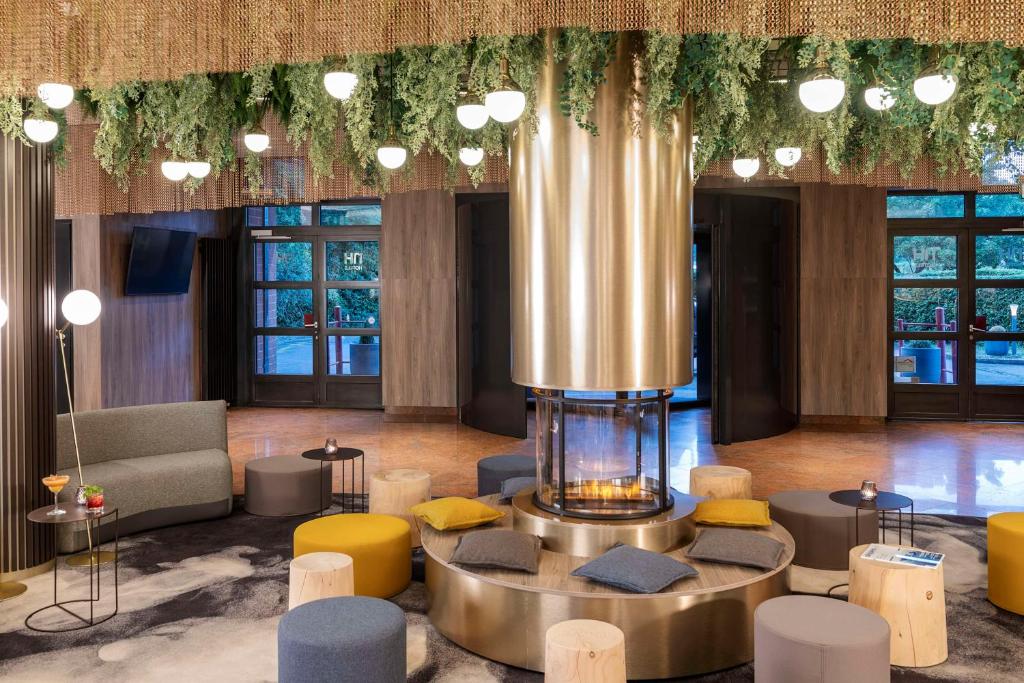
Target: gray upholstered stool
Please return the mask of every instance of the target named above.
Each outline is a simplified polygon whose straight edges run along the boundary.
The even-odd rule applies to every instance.
[[[832,502],[827,491],[787,491],[770,495],[769,500],[771,518],[787,529],[793,537],[796,545],[793,564],[821,570],[847,570],[849,566],[849,550],[855,546],[878,541],[878,521],[877,512],[860,510],[859,524],[856,518],[857,509]]]
[[[252,514],[267,516],[288,516],[314,513],[331,505],[331,474],[329,468],[321,474],[321,463],[295,455],[283,455],[249,460],[245,466],[245,510]]]
[[[406,622],[402,609],[383,599],[364,597],[335,597],[305,603],[288,612],[281,618],[278,628],[278,674],[280,683],[404,683],[406,679]]]
[[[887,683],[890,679],[889,652],[889,627],[885,619],[867,609],[835,599],[812,596],[784,596],[765,601],[755,611],[754,662],[756,683]]]
[[[500,493],[502,482],[509,478],[532,476],[536,476],[536,461],[535,456],[505,454],[485,457],[477,462],[478,481],[478,496]]]

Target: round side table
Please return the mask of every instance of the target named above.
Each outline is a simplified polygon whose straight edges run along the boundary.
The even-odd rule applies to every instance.
[[[359,510],[350,510],[354,512],[368,512],[365,482],[365,464],[364,453],[361,449],[349,448],[339,448],[333,453],[327,453],[324,447],[305,451],[301,454],[303,458],[321,461],[321,479],[326,471],[333,473],[333,469],[324,467],[325,463],[341,462],[342,469],[341,488],[342,504],[344,509],[344,503],[346,490],[345,481],[346,463],[349,463],[350,477],[349,496],[354,498],[356,492],[355,487],[355,476],[356,460],[360,461],[360,487],[359,492],[361,499]],[[323,516],[323,504],[319,516]]]
[[[914,499],[893,492],[879,491],[873,500],[863,500],[859,490],[841,490],[830,493],[829,497],[833,502],[856,509],[855,518],[855,530],[858,534],[854,537],[859,539],[859,517],[861,510],[878,512],[882,528],[883,537],[882,542],[886,544],[887,528],[885,522],[886,512],[898,512],[898,526],[899,544],[903,545],[903,509],[909,508],[910,526],[910,545],[914,546]]]
[[[64,510],[65,514],[53,516],[46,514],[54,508],[52,504],[30,511],[27,516],[29,521],[40,524],[70,524],[82,522],[90,527],[93,537],[97,539],[101,521],[107,518],[113,517],[114,531],[114,559],[111,564],[113,570],[114,610],[109,614],[97,618],[94,608],[101,598],[101,565],[93,562],[86,562],[89,568],[89,599],[58,600],[57,574],[59,562],[55,560],[53,571],[53,603],[34,611],[25,618],[24,622],[26,627],[34,631],[48,633],[59,633],[84,629],[103,623],[118,613],[119,513],[117,508],[108,505],[100,512],[89,512],[87,508],[73,503],[60,503],[59,508]],[[72,616],[83,624],[72,627],[52,629],[32,626],[30,622],[35,615],[57,608]],[[88,603],[89,612],[88,619],[70,608],[73,604]],[[57,534],[53,534],[53,546],[55,559],[57,555]],[[88,551],[90,558],[95,549],[91,546]],[[96,543],[97,551],[100,544]]]

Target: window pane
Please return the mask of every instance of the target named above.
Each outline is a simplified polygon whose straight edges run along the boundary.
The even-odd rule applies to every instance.
[[[310,281],[312,277],[312,244],[308,242],[259,242],[254,245],[254,267],[253,280],[258,281]]]
[[[360,376],[378,376],[380,372],[380,355],[379,336],[331,336],[327,338],[328,350],[328,374],[333,375]]]
[[[942,331],[955,330],[958,307],[958,290],[953,288],[895,288],[893,292],[894,329],[898,331]]]
[[[887,197],[887,218],[963,218],[965,201],[962,193],[954,195],[891,195]]]
[[[326,278],[330,280],[351,281],[375,281],[379,279],[379,242],[375,240],[363,241],[339,241],[326,243]]]
[[[307,226],[312,225],[312,206],[282,206],[260,207],[247,207],[246,212],[246,222],[249,227],[274,227]]]
[[[1024,288],[982,288],[976,290],[976,317],[985,317],[984,324],[988,331],[995,332],[1018,331],[1018,315],[1024,315]]]
[[[313,339],[309,336],[281,336],[257,335],[255,340],[256,344],[255,357],[255,372],[259,375],[313,375]]]
[[[1008,385],[1013,386],[1024,385],[1024,342],[1014,341],[989,340],[982,342],[976,342],[975,371],[975,382],[979,385]]]
[[[957,384],[956,374],[957,344],[952,340],[902,340],[894,342],[894,383],[946,384]]]
[[[1024,199],[1017,193],[1005,193],[1001,194],[977,194],[975,208],[977,217],[1015,217],[1024,216]]]
[[[256,321],[256,327],[270,327],[301,328],[313,322],[313,292],[309,289],[255,289],[254,294]]]
[[[957,241],[955,236],[945,236],[928,235],[924,236],[894,236],[893,273],[895,279],[911,279],[915,278],[930,279],[953,279],[957,277]]]
[[[1013,279],[1024,278],[1024,234],[1005,234],[1001,235],[978,235],[975,240],[976,278],[981,279]]]
[[[363,289],[327,289],[327,328],[374,328],[379,327],[379,290],[375,288]]]
[[[328,226],[350,226],[354,225],[365,226],[381,226],[381,204],[347,204],[330,206],[322,205],[320,212],[320,224]]]

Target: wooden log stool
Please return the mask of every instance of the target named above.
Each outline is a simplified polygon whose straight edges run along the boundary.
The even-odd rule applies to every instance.
[[[354,580],[353,561],[351,557],[342,553],[324,552],[314,552],[297,557],[290,562],[289,571],[289,610],[305,603],[324,598],[350,596],[354,595]]]
[[[752,475],[747,469],[729,466],[698,466],[690,469],[690,495],[706,497],[710,499],[752,499]]]
[[[948,656],[943,565],[933,568],[896,564],[861,558],[868,545],[859,545],[850,550],[850,577],[849,602],[866,608],[882,616],[890,626],[890,661],[892,665],[908,667],[927,667],[945,662]]]
[[[546,633],[545,670],[545,683],[622,683],[626,681],[624,634],[618,627],[601,621],[591,620],[569,620],[551,626]]]
[[[411,530],[411,547],[421,547],[420,535],[417,522],[409,512],[411,506],[431,500],[431,478],[429,473],[415,469],[394,469],[375,473],[370,480],[369,513],[390,515],[404,519],[409,523]]]

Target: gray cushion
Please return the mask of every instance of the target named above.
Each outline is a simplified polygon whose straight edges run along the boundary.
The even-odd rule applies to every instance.
[[[694,568],[671,557],[620,543],[600,556],[573,571],[571,575],[586,578],[636,593],[657,593],[682,578],[697,576],[699,572]]]
[[[525,477],[515,477],[502,481],[499,502],[504,503],[509,503],[512,498],[524,490],[536,486],[536,476],[529,476]]]
[[[689,558],[703,561],[746,566],[769,570],[777,568],[785,548],[784,544],[770,537],[751,531],[739,529],[715,528],[702,530],[686,553]]]
[[[510,478],[530,476],[536,474],[536,460],[534,456],[510,454],[500,454],[486,457],[478,461],[477,466],[478,488],[477,495],[482,496],[500,493],[502,482]]]
[[[469,532],[462,536],[450,560],[453,563],[473,567],[506,569],[537,573],[539,551],[541,547],[541,540],[536,536],[506,529],[490,529]]]

